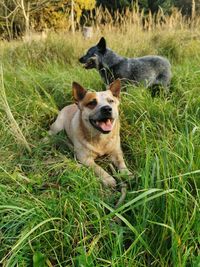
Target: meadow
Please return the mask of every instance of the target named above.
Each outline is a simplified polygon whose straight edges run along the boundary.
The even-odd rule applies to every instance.
[[[0,265],[9,267],[20,266],[48,267],[57,266],[82,266],[86,267],[99,266],[127,267],[154,266],[200,267],[199,245],[200,237],[199,193],[200,179],[200,37],[199,28],[180,27],[145,30],[134,26],[130,27],[96,29],[93,39],[85,40],[79,31],[74,35],[67,33],[49,33],[46,39],[40,40],[1,42],[0,47],[0,213]],[[72,102],[71,83],[75,80],[90,90],[101,90],[106,88],[95,70],[86,70],[78,63],[78,59],[89,47],[97,42],[101,36],[105,36],[109,47],[123,56],[133,57],[151,54],[157,54],[167,57],[171,62],[173,75],[170,91],[167,95],[161,93],[153,98],[151,92],[141,86],[137,87],[129,85],[122,89],[120,110],[122,147],[127,165],[134,175],[130,180],[115,173],[119,182],[124,178],[128,185],[127,196],[124,203],[118,208],[113,208],[121,193],[104,188],[94,175],[93,170],[77,164],[72,153],[67,146],[64,132],[44,142],[49,127],[62,107]],[[108,161],[101,159],[100,164],[111,172]],[[112,220],[116,215],[122,223]]]

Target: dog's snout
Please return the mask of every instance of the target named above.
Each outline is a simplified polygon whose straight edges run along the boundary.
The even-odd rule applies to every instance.
[[[111,115],[112,113],[112,107],[111,107],[108,105],[101,107],[101,113],[104,115]]]
[[[79,62],[81,63],[85,63],[85,61],[84,57],[80,57],[82,58],[79,58]]]

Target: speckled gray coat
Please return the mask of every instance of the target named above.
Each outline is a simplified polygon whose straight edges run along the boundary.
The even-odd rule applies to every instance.
[[[114,80],[118,78],[123,80],[130,81],[137,85],[142,84],[147,87],[151,87],[155,85],[161,85],[167,87],[170,83],[172,74],[171,73],[171,65],[167,59],[163,57],[159,56],[147,56],[135,58],[128,58],[120,56],[110,49],[106,47],[106,40],[102,37],[97,45],[90,48],[84,56],[79,59],[80,62],[84,64],[86,69],[96,68],[99,72],[101,76],[106,84],[110,84]]]

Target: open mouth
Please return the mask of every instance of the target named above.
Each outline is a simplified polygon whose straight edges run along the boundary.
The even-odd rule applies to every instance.
[[[84,64],[84,68],[87,69],[95,68],[96,65],[95,60],[96,59],[92,58],[90,59]]]
[[[113,125],[114,119],[112,118],[103,118],[105,119],[97,120],[90,119],[90,122],[94,128],[95,128],[101,132],[105,134],[109,133],[113,129]]]

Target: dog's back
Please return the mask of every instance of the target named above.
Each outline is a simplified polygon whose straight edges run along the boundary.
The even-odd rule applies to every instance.
[[[131,80],[137,84],[143,84],[147,87],[150,87],[154,85],[159,85],[159,84],[165,87],[169,85],[171,78],[171,66],[168,60],[165,58],[158,56],[143,56],[145,57],[133,58],[128,58],[121,61],[117,68],[114,69],[114,77],[117,78],[124,78],[128,80]]]

